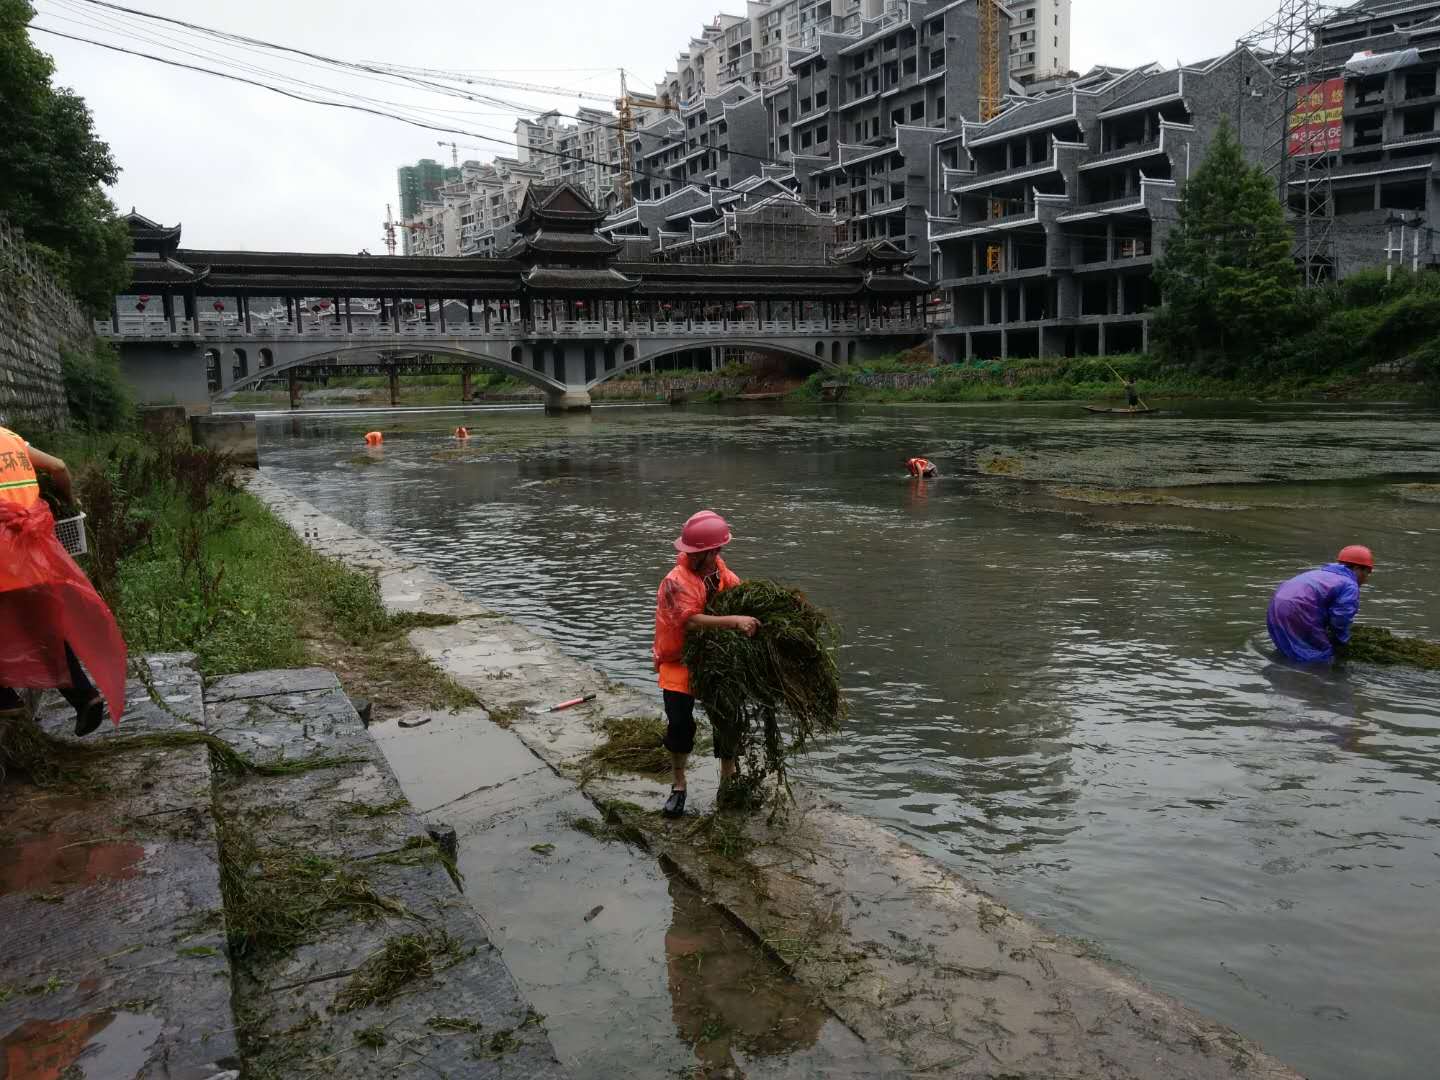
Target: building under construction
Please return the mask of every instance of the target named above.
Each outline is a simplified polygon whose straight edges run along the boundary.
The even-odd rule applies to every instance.
[[[1271,112],[1284,118],[1283,141],[1274,139],[1266,152],[1284,188],[1296,237],[1297,259],[1312,282],[1344,277],[1358,269],[1385,264],[1420,269],[1440,266],[1436,229],[1440,224],[1440,0],[1363,0],[1337,12],[1309,0],[1287,0],[1266,30],[1275,43],[1274,65],[1284,80],[1284,91]],[[1279,50],[1297,37],[1314,43],[1314,49]]]

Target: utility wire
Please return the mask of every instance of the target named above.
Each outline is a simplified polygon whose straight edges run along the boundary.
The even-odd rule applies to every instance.
[[[310,51],[216,29],[187,21],[128,7],[105,0],[77,0],[79,2],[177,26],[245,46],[291,54],[325,65],[402,79],[443,94],[481,100],[485,103],[516,107],[519,112],[532,111],[533,106],[520,105],[484,95],[477,95],[410,72],[425,70],[343,60]],[[793,170],[793,163],[776,160],[767,156],[726,148],[729,155]],[[608,124],[554,109],[561,116],[587,123],[615,132],[621,132],[619,124]],[[684,148],[683,138],[677,141],[672,138],[669,142],[670,147]],[[552,88],[579,95],[585,93],[572,88]],[[664,180],[673,182],[675,178],[664,175]],[[707,191],[709,185],[696,185]]]
[[[31,29],[58,37],[153,61],[158,63],[260,88],[294,100],[358,112],[404,123],[423,129],[447,134],[460,135],[502,145],[509,149],[515,149],[513,141],[461,128],[448,126],[398,114],[364,104],[323,99],[236,74],[216,70],[32,24]],[[595,166],[618,172],[621,167],[616,163],[591,158],[576,153],[531,146],[530,152]],[[632,173],[668,182],[675,181],[670,176],[632,168]],[[711,190],[711,185],[701,183],[694,185],[706,194]]]

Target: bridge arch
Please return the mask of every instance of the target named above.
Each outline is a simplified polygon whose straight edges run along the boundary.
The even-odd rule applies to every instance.
[[[517,378],[548,392],[564,392],[566,385],[523,361],[522,349],[518,345],[511,349],[509,358],[480,350],[437,344],[433,347],[427,343],[413,350],[498,371]],[[273,361],[273,365],[236,380],[222,390],[212,381],[212,394],[217,396],[255,388],[261,383],[291,370],[315,365],[348,356],[375,355],[377,351],[375,344],[361,346],[307,350],[303,355]],[[213,352],[218,359],[218,351],[211,349],[206,351],[207,359]],[[384,360],[372,359],[370,363],[383,364]],[[537,352],[536,365],[541,360]]]
[[[812,352],[807,340],[802,339],[794,342],[732,337],[697,338],[681,340],[671,339],[652,342],[642,339],[638,351],[631,343],[625,345],[619,362],[614,369],[599,373],[598,377],[587,382],[586,389],[590,390],[610,379],[656,360],[680,353],[711,347],[739,348],[782,355],[805,361],[826,371],[839,370],[840,345],[835,343],[834,360],[827,358],[826,342],[815,340]]]

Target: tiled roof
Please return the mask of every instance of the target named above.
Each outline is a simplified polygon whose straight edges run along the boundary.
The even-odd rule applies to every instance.
[[[1128,89],[1103,105],[1105,111],[1153,99],[1172,96],[1180,92],[1182,83],[1180,69],[1173,69],[1143,77],[1131,83]]]
[[[976,142],[989,139],[1048,121],[1060,122],[1074,113],[1075,103],[1074,93],[1064,93],[1032,103],[1021,104],[1005,112],[977,130],[969,141]]]

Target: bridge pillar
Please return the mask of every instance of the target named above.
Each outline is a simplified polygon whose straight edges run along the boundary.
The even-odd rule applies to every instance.
[[[469,403],[473,393],[473,369],[467,364],[462,370],[462,402]]]
[[[300,393],[298,375],[296,369],[291,369],[287,373],[290,408],[293,410],[298,408],[300,403]]]
[[[399,395],[398,372],[394,366],[391,366],[388,372],[389,380],[390,402],[392,406],[398,405]]]
[[[560,413],[572,411],[583,411],[591,409],[591,397],[587,390],[568,390],[564,391],[548,391],[545,408],[547,413]]]

